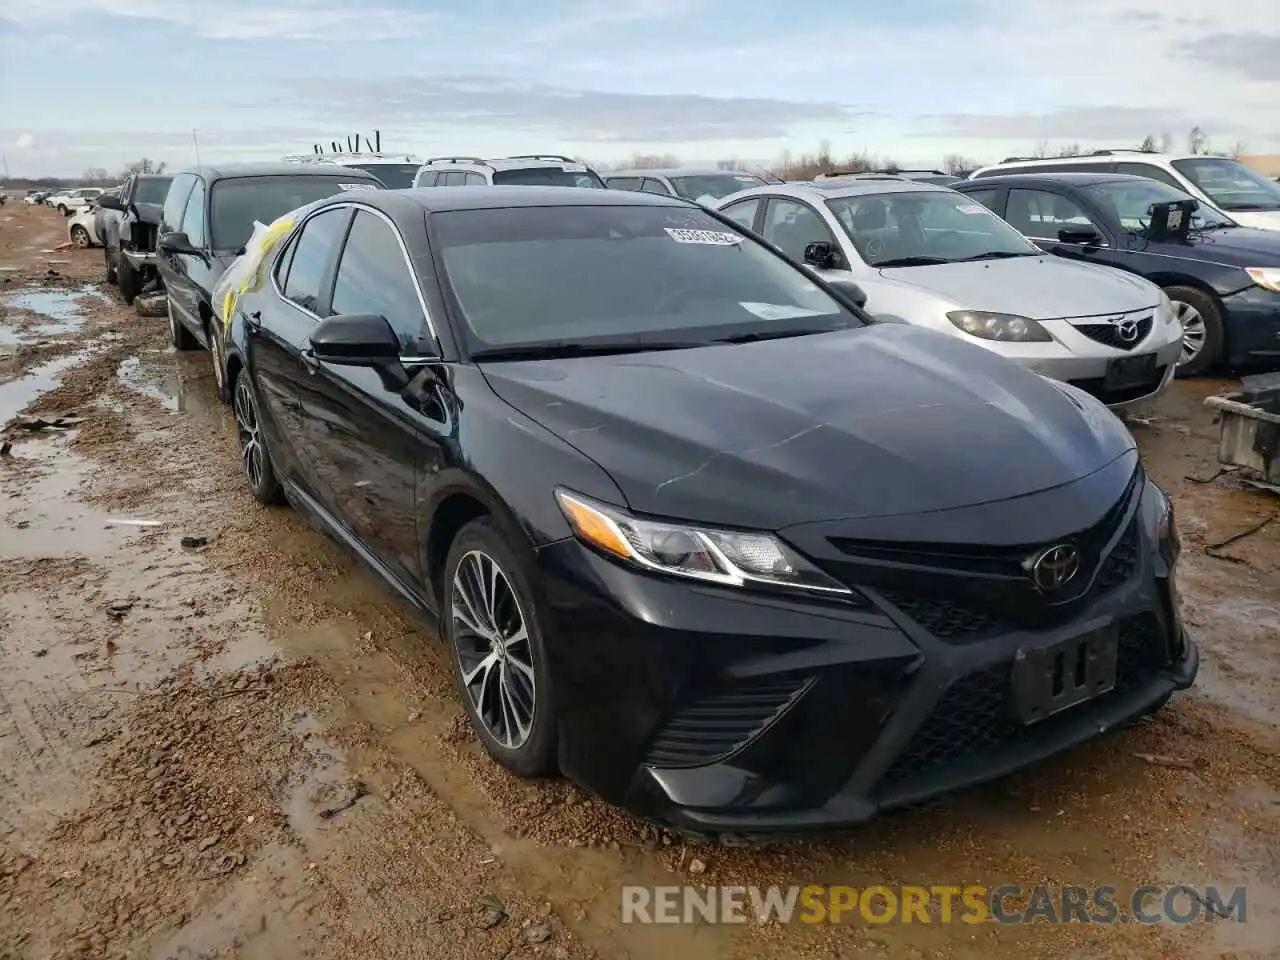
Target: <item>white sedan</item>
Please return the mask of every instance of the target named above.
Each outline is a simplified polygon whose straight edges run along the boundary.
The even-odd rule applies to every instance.
[[[68,222],[68,238],[79,248],[85,249],[95,246],[102,246],[102,241],[98,234],[96,222],[96,210],[91,207],[78,211]]]

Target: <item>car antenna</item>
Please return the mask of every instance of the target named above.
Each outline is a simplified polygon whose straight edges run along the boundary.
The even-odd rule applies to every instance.
[[[360,153],[360,142],[361,136],[358,132],[354,134],[355,142],[355,151],[357,154]]]
[[[375,130],[375,144],[374,153],[381,153],[380,138],[380,130]]]
[[[195,155],[196,166],[198,170],[202,169],[202,165],[200,159],[197,130],[193,127],[192,132],[193,143]]]

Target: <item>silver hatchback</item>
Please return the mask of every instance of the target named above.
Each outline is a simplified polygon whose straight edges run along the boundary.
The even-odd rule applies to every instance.
[[[1048,256],[985,207],[952,190],[891,175],[870,175],[754,188],[724,197],[715,208],[829,279],[853,280],[866,292],[868,312],[935,329],[991,349],[1043,375],[1079,386],[1115,408],[1159,395],[1168,385],[1181,351],[1181,329],[1164,291],[1145,279],[1111,268]]]

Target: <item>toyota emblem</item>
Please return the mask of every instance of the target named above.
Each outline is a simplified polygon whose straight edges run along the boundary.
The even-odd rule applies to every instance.
[[[1140,329],[1139,324],[1136,320],[1127,318],[1119,320],[1115,324],[1115,328],[1120,339],[1127,343],[1133,343],[1138,337]]]
[[[1036,587],[1043,592],[1049,592],[1059,589],[1073,579],[1080,567],[1080,555],[1078,549],[1070,544],[1059,544],[1048,548],[1033,557],[1029,563],[1031,577]]]

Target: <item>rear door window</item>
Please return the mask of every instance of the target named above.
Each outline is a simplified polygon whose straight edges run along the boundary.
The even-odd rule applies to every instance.
[[[641,187],[641,178],[633,177],[616,177],[608,180],[607,184],[609,188],[624,190],[635,192],[639,192]]]
[[[652,178],[644,178],[641,190],[643,192],[666,196],[670,196],[671,192],[662,181]]]
[[[1172,174],[1155,164],[1134,162],[1117,163],[1115,173],[1139,176],[1160,181],[1181,191],[1185,192],[1185,186],[1176,179]]]
[[[437,185],[442,186],[459,186],[465,184],[466,176],[465,171],[448,171],[440,174]]]
[[[437,184],[438,171],[422,172],[417,175],[416,186],[421,187],[429,187]]]

